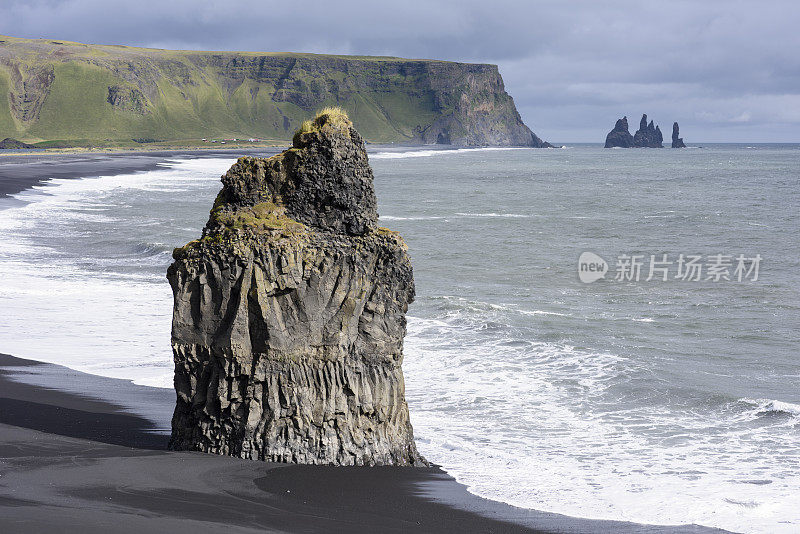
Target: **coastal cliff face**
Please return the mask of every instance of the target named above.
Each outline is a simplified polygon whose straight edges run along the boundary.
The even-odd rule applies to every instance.
[[[8,95],[8,104],[0,104],[0,132],[27,141],[56,140],[106,140],[112,131],[115,138],[164,140],[212,137],[255,137],[278,140],[289,139],[303,119],[322,107],[333,105],[345,107],[360,132],[370,141],[481,146],[485,145],[546,146],[522,121],[495,65],[473,64],[385,57],[174,51],[84,44],[40,39],[32,40],[0,36],[0,94]]]
[[[377,216],[372,177],[362,139],[346,116],[333,110],[302,126],[289,150],[268,159],[243,157],[228,171],[201,239],[176,250],[167,275],[175,294],[172,337],[177,397],[170,447],[267,461],[345,465],[427,465],[416,449],[406,401],[401,366],[406,311],[415,296],[412,269],[403,240],[397,233],[376,227]]]

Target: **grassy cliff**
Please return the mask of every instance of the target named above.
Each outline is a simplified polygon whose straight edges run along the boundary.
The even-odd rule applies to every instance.
[[[372,142],[441,143],[459,145],[503,145],[542,146],[542,141],[523,124],[495,65],[379,57],[276,53],[175,51],[77,43],[42,39],[34,40],[0,36],[0,93],[7,98],[0,101],[0,138],[10,137],[30,142],[62,140],[76,144],[97,142],[120,143],[209,138],[246,138],[289,139],[305,118],[324,106],[344,107],[366,139]]]

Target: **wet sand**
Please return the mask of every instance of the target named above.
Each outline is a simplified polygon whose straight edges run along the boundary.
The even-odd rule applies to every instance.
[[[130,533],[153,532],[189,533],[224,532],[435,532],[450,533],[583,532],[590,533],[721,532],[700,527],[656,527],[627,523],[584,520],[518,508],[474,496],[439,468],[390,468],[303,466],[255,462],[205,454],[166,451],[169,423],[174,400],[174,391],[135,385],[127,381],[97,377],[53,365],[0,355],[0,532]]]

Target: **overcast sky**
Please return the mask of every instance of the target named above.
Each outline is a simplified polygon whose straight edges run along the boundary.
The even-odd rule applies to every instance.
[[[668,138],[673,120],[679,122],[686,142],[800,142],[800,0],[678,0],[644,1],[587,0],[539,1],[404,0],[396,2],[333,0],[322,1],[216,0],[0,0],[0,33],[20,37],[45,37],[92,43],[212,50],[287,51],[398,56],[496,63],[526,123],[542,138],[555,142],[602,142],[617,118],[627,115],[634,131],[643,112],[657,121]]]

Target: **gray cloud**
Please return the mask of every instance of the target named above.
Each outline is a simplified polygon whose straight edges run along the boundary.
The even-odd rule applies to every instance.
[[[0,5],[0,33],[24,37],[48,37],[85,42],[174,48],[367,54],[497,63],[525,120],[540,136],[555,141],[602,141],[618,116],[627,115],[636,123],[644,111],[668,130],[674,120],[680,121],[686,141],[800,141],[800,35],[795,26],[800,17],[800,4],[794,0],[739,1],[722,0],[650,2],[578,0],[559,2],[416,0],[388,3],[347,1],[294,3],[248,0],[144,0],[116,3],[105,0],[10,0]]]

